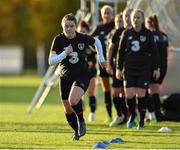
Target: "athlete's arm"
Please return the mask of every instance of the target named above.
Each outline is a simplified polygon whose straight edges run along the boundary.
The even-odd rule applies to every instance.
[[[51,54],[50,52],[49,59],[49,65],[55,65],[61,61],[66,58],[67,55],[65,51],[62,52],[62,53],[58,55],[59,54]]]
[[[113,73],[113,70],[111,64],[112,58],[113,50],[115,46],[115,44],[111,42],[107,51],[107,55],[106,53],[107,57],[107,66],[106,71],[111,74]]]
[[[123,31],[122,36],[120,40],[119,47],[117,52],[116,67],[118,69],[122,71],[123,69],[123,65],[125,56],[126,42],[126,38],[124,33],[126,32],[124,32]]]
[[[51,65],[55,65],[60,62],[67,57],[67,55],[73,51],[72,46],[70,45],[67,47],[66,47],[64,51],[60,54],[53,54],[55,53],[52,53],[56,51],[51,51],[49,57],[49,64]]]
[[[95,40],[95,41],[94,45],[97,52],[98,58],[98,60],[100,63],[105,61],[104,55],[103,54],[102,45],[99,39],[98,38],[94,38]]]

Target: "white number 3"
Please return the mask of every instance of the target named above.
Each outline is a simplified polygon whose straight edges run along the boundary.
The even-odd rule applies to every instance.
[[[79,61],[78,54],[77,52],[73,52],[68,55],[71,57],[69,60],[70,63],[74,64],[78,62]]]
[[[131,50],[135,52],[138,52],[140,49],[140,45],[139,41],[135,40],[137,41],[132,41],[132,45]]]

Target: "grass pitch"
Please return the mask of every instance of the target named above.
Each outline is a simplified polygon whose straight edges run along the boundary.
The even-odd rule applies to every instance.
[[[73,133],[71,129],[67,124],[59,98],[59,94],[58,87],[54,88],[50,93],[47,98],[41,110],[34,110],[32,114],[27,114],[26,111],[41,81],[41,78],[38,76],[18,76],[14,77],[10,76],[9,77],[1,76],[0,79],[0,149],[29,149],[30,148],[37,149],[91,149],[94,144],[98,142],[106,140],[110,141],[111,139],[119,137],[125,141],[123,143],[111,144],[106,148],[111,149],[180,149],[180,123],[176,122],[161,122],[151,127],[147,122],[144,130],[139,131],[135,129],[127,129],[125,124],[114,128],[110,128],[107,124],[103,123],[106,117],[106,112],[104,107],[102,94],[100,88],[98,88],[98,106],[96,114],[96,119],[94,122],[90,123],[87,122],[87,134],[78,141],[71,141],[71,137]],[[168,133],[161,133],[157,130],[162,127],[168,127],[172,129],[172,132]],[[85,117],[87,121],[89,110],[88,105],[88,100],[86,97],[86,102]],[[115,117],[115,111],[114,114]]]

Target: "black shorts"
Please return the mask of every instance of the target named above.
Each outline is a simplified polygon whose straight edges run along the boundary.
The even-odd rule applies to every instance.
[[[103,68],[102,70],[102,67],[99,65],[98,75],[101,77],[110,77],[110,75],[105,71],[107,70]]]
[[[155,83],[162,84],[162,83],[167,72],[167,68],[162,68],[164,69],[160,69],[160,76],[156,81],[155,78],[153,76],[153,70],[151,74],[151,79],[150,83],[155,84]]]
[[[112,80],[112,87],[117,88],[123,88],[124,87],[123,84],[123,80],[120,80],[116,78],[116,69],[117,68],[113,67],[113,71]]]
[[[88,88],[91,77],[88,75],[89,76],[85,75],[84,76],[80,76],[76,78],[72,79],[74,78],[67,78],[69,79],[65,78],[67,79],[63,78],[60,78],[60,85],[61,95],[60,93],[62,100],[67,100],[69,96],[70,91],[72,87],[72,86],[76,86],[81,87],[84,91],[85,92]]]
[[[125,77],[125,82],[124,86],[127,88],[135,87],[138,88],[147,89],[149,85],[150,79],[150,71],[142,71],[137,73],[139,74],[135,74],[128,71],[125,71],[124,75]]]

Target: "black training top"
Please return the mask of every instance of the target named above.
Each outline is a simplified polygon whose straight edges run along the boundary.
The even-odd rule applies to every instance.
[[[96,67],[96,61],[97,63],[96,59],[96,55],[97,53],[94,49],[96,48],[92,47],[87,47],[86,52],[87,56],[87,60],[90,65],[91,63],[91,66],[88,66],[91,68],[89,69],[94,68]]]
[[[76,34],[75,38],[71,39],[67,39],[65,35],[62,33],[56,36],[53,41],[51,48],[51,51],[55,51],[57,55],[63,52],[65,47],[69,46],[71,43],[72,49],[73,47],[73,52],[72,52],[64,59],[59,63],[60,67],[60,76],[63,78],[77,77],[77,76],[85,74],[89,72],[87,60],[86,59],[87,55],[86,50],[87,46],[93,46],[95,42],[95,40],[93,37],[76,32]]]
[[[126,70],[132,71],[132,73],[136,73],[136,74],[147,69],[150,70],[151,62],[153,62],[153,70],[158,68],[158,54],[156,45],[154,41],[153,35],[151,31],[145,28],[142,28],[140,32],[136,32],[133,28],[128,30],[123,31],[121,38],[120,43],[118,50],[117,64],[117,68],[121,70],[122,70],[124,66]]]
[[[117,57],[117,52],[118,48],[121,35],[124,30],[123,26],[122,28],[116,29],[114,31],[110,40],[110,42],[114,44],[115,45],[113,50],[112,57],[112,58],[116,59]]]
[[[153,31],[154,39],[156,43],[159,55],[160,61],[159,60],[160,64],[160,68],[164,68],[165,67],[166,69],[167,65],[167,59],[168,45],[169,47],[168,41],[168,37],[165,33],[158,31]]]
[[[107,37],[109,33],[110,33],[113,28],[114,30],[114,25],[115,27],[114,22],[114,21],[111,22],[106,24],[102,24],[98,25],[94,31],[92,32],[92,36],[97,37],[101,42],[103,50],[103,53],[106,59],[106,46],[108,41]]]

